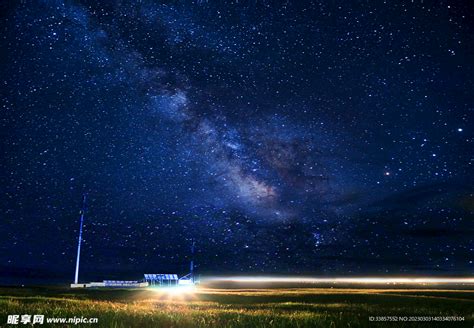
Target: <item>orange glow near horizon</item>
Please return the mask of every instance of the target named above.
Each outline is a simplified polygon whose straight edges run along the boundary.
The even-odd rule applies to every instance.
[[[204,278],[202,282],[221,282],[250,283],[303,283],[307,284],[330,283],[336,284],[340,283],[361,284],[474,284],[474,277],[461,277],[457,278],[449,277],[370,277],[331,277],[326,278],[310,277],[290,277],[252,276],[230,276],[228,277],[212,277]]]

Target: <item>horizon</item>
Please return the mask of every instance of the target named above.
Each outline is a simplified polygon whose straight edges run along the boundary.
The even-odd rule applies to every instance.
[[[285,4],[191,1],[166,4],[146,0],[97,3],[91,0],[65,1],[2,2],[2,38],[0,138],[2,142],[0,168],[0,283],[73,281],[82,195],[88,194],[81,251],[80,280],[128,278],[147,272],[188,272],[191,242],[196,240],[196,274],[347,276],[470,276],[474,271],[474,199],[472,158],[474,93],[474,12],[467,2],[358,3],[301,1]]]

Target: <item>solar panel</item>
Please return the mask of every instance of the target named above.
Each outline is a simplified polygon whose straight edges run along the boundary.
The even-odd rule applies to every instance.
[[[178,275],[176,274],[144,274],[145,280],[155,281],[170,280],[178,280]]]

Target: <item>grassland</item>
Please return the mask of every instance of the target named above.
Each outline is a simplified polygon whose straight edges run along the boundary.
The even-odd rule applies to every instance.
[[[209,289],[201,288],[189,293],[178,293],[149,290],[75,290],[56,288],[0,288],[0,326],[7,326],[7,314],[42,314],[46,317],[98,317],[98,324],[85,324],[76,326],[104,327],[292,327],[474,327],[474,291],[470,290],[371,289],[338,289],[322,288],[276,289],[241,289],[235,290]],[[465,317],[463,322],[370,322],[369,317],[406,317],[415,316],[424,317],[457,316]],[[69,325],[54,324],[49,326],[64,327]],[[46,327],[45,323],[36,327]]]

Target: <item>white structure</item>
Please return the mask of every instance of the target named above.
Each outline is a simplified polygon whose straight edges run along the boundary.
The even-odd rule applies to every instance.
[[[73,288],[77,287],[81,287],[81,284],[78,283],[79,274],[80,254],[81,249],[82,237],[83,225],[86,208],[86,194],[83,194],[83,201],[82,208],[80,214],[81,214],[80,219],[80,224],[78,241],[77,254],[76,261],[75,274],[74,283],[70,285]]]
[[[177,274],[144,274],[145,281],[149,283],[150,286],[176,286],[178,283],[179,279]]]
[[[191,273],[179,278],[178,283],[178,285],[194,285],[195,283],[195,281],[192,273]]]
[[[148,282],[130,281],[107,280],[105,280],[101,282],[92,282],[80,284],[71,284],[71,288],[141,288],[149,286]]]

